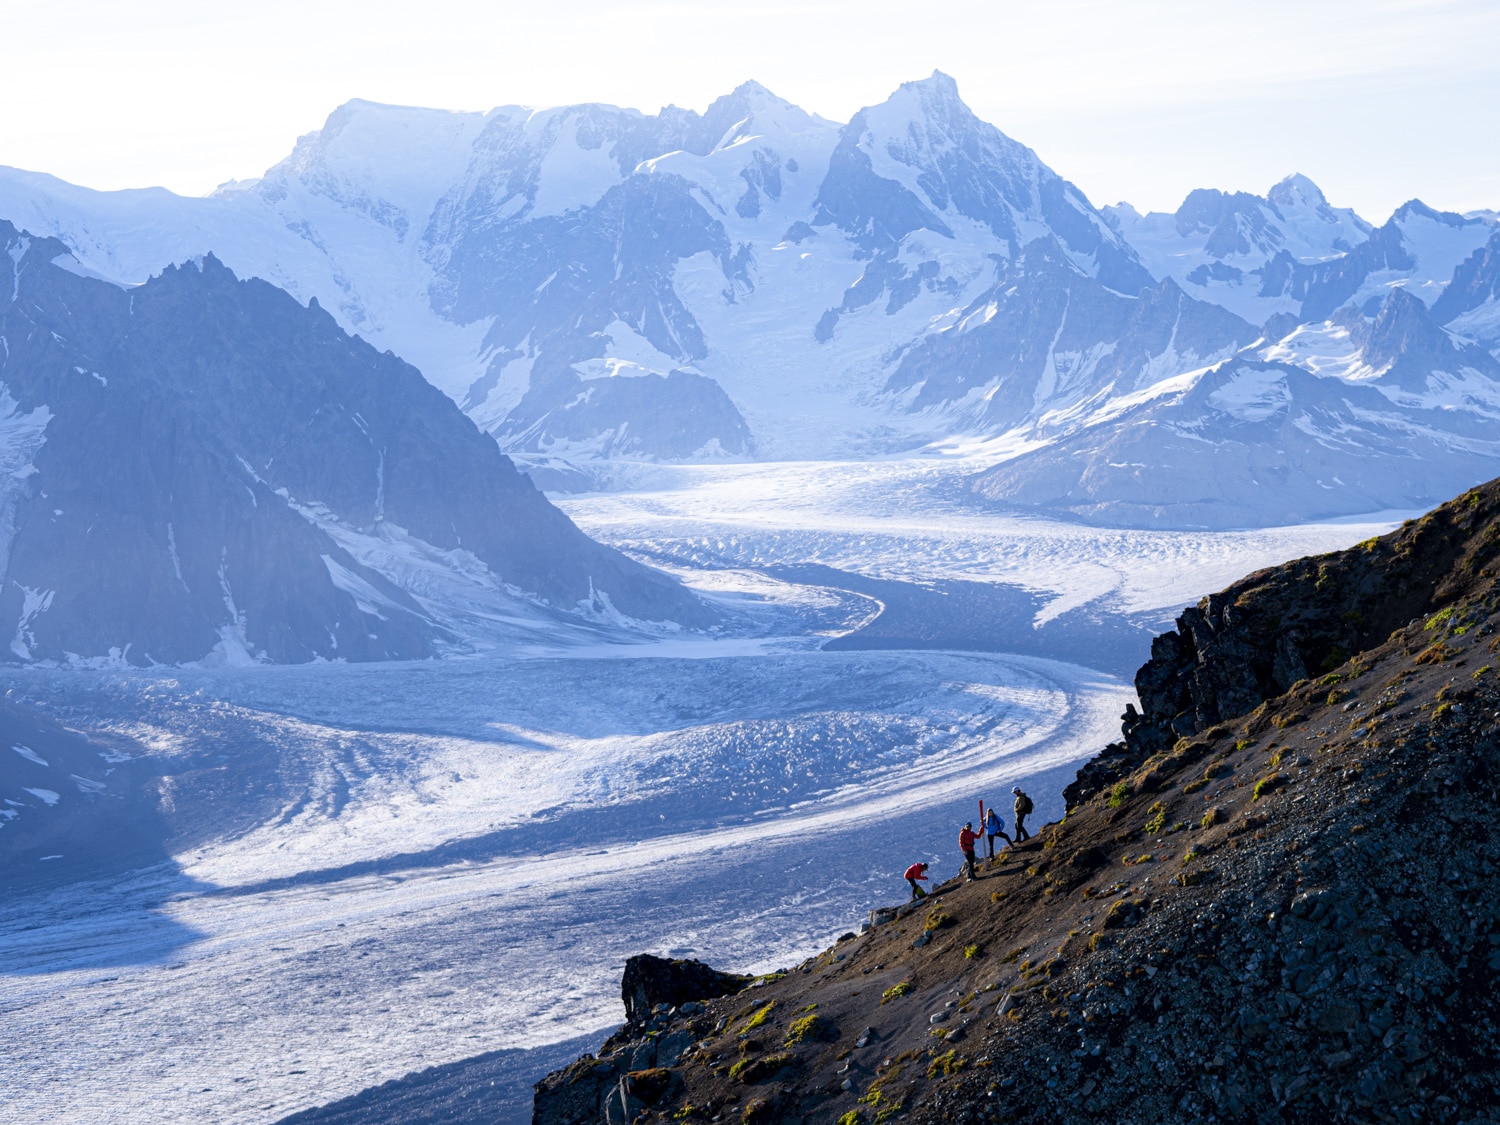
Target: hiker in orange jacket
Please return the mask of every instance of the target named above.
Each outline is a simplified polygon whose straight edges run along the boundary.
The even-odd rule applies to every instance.
[[[929,864],[918,862],[911,865],[905,872],[905,876],[912,889],[911,902],[926,896],[926,890],[920,886],[918,881],[925,881],[929,878],[926,873]]]
[[[981,837],[974,832],[972,822],[966,822],[959,835],[959,845],[964,855],[967,871],[967,878],[971,881],[977,878],[975,846]]]

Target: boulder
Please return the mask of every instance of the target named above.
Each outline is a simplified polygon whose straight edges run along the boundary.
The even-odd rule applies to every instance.
[[[660,1004],[676,1007],[686,1002],[710,999],[738,992],[751,982],[751,977],[721,972],[696,960],[686,959],[666,959],[647,954],[632,956],[626,963],[621,986],[628,1024],[639,1027],[650,1019],[653,1008]]]

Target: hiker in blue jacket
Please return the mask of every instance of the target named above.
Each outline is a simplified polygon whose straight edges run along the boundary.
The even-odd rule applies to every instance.
[[[995,841],[997,837],[1004,839],[1008,847],[1013,842],[1004,830],[1004,822],[994,807],[990,806],[987,813],[985,824],[985,828],[988,847],[988,858],[992,863],[995,859]]]

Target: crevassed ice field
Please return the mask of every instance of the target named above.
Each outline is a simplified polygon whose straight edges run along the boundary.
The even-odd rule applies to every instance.
[[[792,963],[858,925],[868,907],[905,897],[899,871],[921,857],[943,878],[957,868],[956,826],[1018,781],[1037,794],[1039,823],[1061,812],[1059,792],[1080,761],[1114,738],[1130,689],[1124,676],[1038,655],[1034,639],[1073,610],[1142,630],[1162,627],[1179,606],[1258,567],[1384,532],[1403,512],[1358,521],[1236,533],[1110,531],[995,514],[968,506],[956,484],[960,457],[873,462],[615,467],[611,490],[557,500],[587,532],[678,574],[724,607],[727,626],[712,638],[641,631],[627,644],[540,639],[487,646],[483,655],[407,665],[6,673],[7,688],[73,727],[130,742],[138,754],[193,761],[192,782],[162,790],[179,821],[197,826],[167,863],[102,882],[64,884],[14,897],[0,914],[0,1121],[268,1122],[427,1067],[510,1049],[493,1101],[501,1120],[529,1120],[529,1083],[619,1024],[618,971],[635,951],[698,956],[726,969],[765,970]],[[892,609],[890,591],[960,599],[977,584],[1024,591],[1032,620],[995,627],[992,643],[945,651],[940,635],[916,649],[849,646]],[[253,793],[220,805],[212,793]],[[203,770],[237,784],[205,784]]]

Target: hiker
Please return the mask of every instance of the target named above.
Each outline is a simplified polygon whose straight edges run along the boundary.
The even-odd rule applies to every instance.
[[[995,858],[995,841],[997,837],[1004,839],[1008,847],[1013,843],[1010,837],[1005,833],[1003,821],[995,807],[990,806],[987,813],[985,824],[985,829],[988,847],[988,858],[992,863]]]
[[[1014,810],[1016,834],[1016,841],[1023,841],[1030,838],[1030,833],[1025,829],[1024,818],[1032,812],[1034,807],[1031,798],[1024,793],[1019,786],[1015,786],[1012,791],[1014,796]]]
[[[926,873],[929,865],[926,863],[918,862],[911,865],[905,872],[905,877],[912,889],[911,901],[926,897],[927,892],[920,886],[918,881],[925,881],[929,878]]]
[[[975,846],[979,839],[978,835],[974,832],[972,822],[966,822],[959,835],[959,844],[965,858],[968,880],[974,881],[977,877]]]

